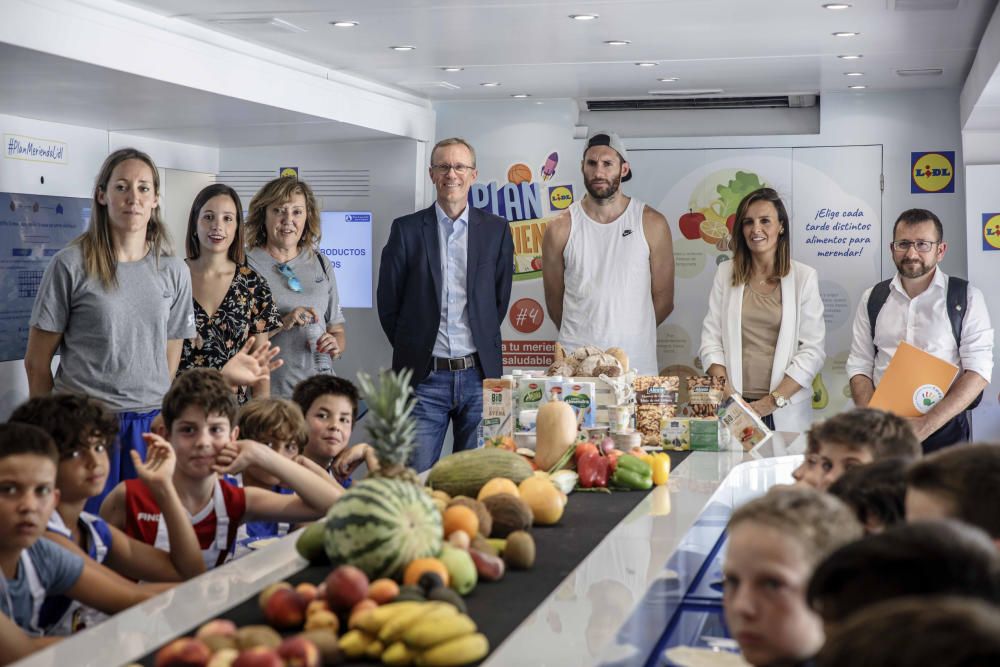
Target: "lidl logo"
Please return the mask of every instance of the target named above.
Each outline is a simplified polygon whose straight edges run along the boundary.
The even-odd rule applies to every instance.
[[[911,193],[954,193],[955,151],[940,151],[938,152],[911,152]]]
[[[984,251],[993,251],[1000,250],[1000,213],[982,213],[983,233],[983,241],[982,246]]]
[[[298,167],[281,167],[279,170],[279,177],[283,178],[286,177],[292,177],[299,178],[299,171]]]
[[[549,187],[550,206],[554,210],[562,210],[567,208],[574,202],[573,189],[572,185]]]

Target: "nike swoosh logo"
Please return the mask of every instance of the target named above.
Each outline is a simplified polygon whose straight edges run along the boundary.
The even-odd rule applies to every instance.
[[[631,229],[627,229],[623,231],[622,235],[623,237],[627,237],[628,235],[632,234],[633,230]]]

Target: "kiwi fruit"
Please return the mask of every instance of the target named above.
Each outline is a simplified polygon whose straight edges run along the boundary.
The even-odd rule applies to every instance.
[[[532,525],[533,515],[530,507],[521,499],[511,494],[498,494],[485,498],[482,502],[492,517],[492,528],[491,533],[492,537],[504,538],[514,531],[529,529]]]
[[[473,538],[470,544],[470,548],[492,555],[499,555],[499,553],[495,547],[485,538],[481,535],[478,535]]]
[[[466,605],[462,597],[455,590],[448,587],[441,586],[430,591],[427,597],[428,600],[442,601],[453,605],[462,613],[466,613],[467,609]]]
[[[507,566],[513,569],[530,569],[534,564],[536,552],[535,544],[532,535],[525,531],[514,531],[508,535],[506,547],[504,551],[503,558]]]
[[[475,499],[464,496],[458,496],[449,500],[448,507],[459,505],[466,506],[474,511],[478,519],[478,534],[487,539],[491,534],[492,530],[493,520],[489,511],[483,503]]]

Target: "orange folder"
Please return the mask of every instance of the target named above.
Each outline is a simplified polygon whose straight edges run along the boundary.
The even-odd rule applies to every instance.
[[[916,417],[924,414],[943,398],[958,375],[958,367],[905,342],[901,341],[878,385],[868,407],[881,409],[903,417]]]

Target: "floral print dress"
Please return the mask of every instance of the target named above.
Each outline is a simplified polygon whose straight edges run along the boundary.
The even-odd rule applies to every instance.
[[[193,298],[197,336],[184,341],[178,373],[191,368],[202,367],[221,369],[229,359],[235,355],[252,336],[282,329],[282,322],[266,280],[247,265],[238,266],[231,284],[217,311],[210,317],[197,300]],[[241,405],[250,399],[248,387],[240,386],[237,393],[238,400]]]

